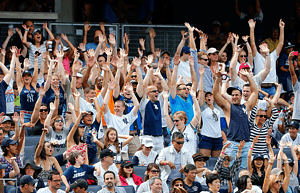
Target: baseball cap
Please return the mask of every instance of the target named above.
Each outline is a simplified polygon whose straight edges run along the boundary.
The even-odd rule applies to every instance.
[[[296,121],[292,120],[287,126],[288,127],[293,127],[297,129],[299,129],[299,123]]]
[[[145,138],[142,140],[142,144],[146,147],[153,147],[153,142],[151,138]]]
[[[79,123],[78,127],[84,127],[87,126],[83,123]]]
[[[188,54],[190,53],[190,47],[186,46],[184,46],[181,51],[181,54],[185,53]]]
[[[214,21],[213,20],[212,25],[217,25],[221,26],[221,23],[218,21]]]
[[[212,93],[208,91],[208,92],[205,93],[205,97],[209,94],[213,95],[212,94]]]
[[[217,52],[219,52],[216,48],[212,47],[207,50],[207,55]]]
[[[37,29],[33,31],[32,34],[33,35],[35,35],[37,33],[43,34],[42,33],[40,29]]]
[[[88,188],[88,184],[86,180],[82,178],[78,179],[74,182],[75,183],[70,184],[70,187],[74,189],[75,188],[80,187],[81,188],[85,188],[86,191]]]
[[[11,118],[8,116],[4,116],[4,118],[1,123],[5,123],[4,122],[8,121],[12,122]]]
[[[23,77],[27,74],[31,76],[33,75],[28,71],[24,71],[22,74],[22,78]]]
[[[130,161],[128,160],[125,160],[121,163],[121,167],[126,167],[135,165]]]
[[[82,78],[83,76],[83,74],[79,72],[78,71],[76,75],[78,78]]]
[[[239,72],[241,69],[248,68],[250,69],[250,66],[246,63],[242,63],[239,67]]]
[[[293,43],[290,42],[286,42],[284,45],[284,49],[288,49],[289,48],[294,47],[296,46],[291,44]]]
[[[233,159],[233,157],[227,154],[226,155],[225,153],[224,158],[227,157],[228,157],[231,162]]]
[[[91,111],[87,111],[86,110],[87,114],[84,114],[83,117],[87,115],[93,115],[95,114]]]
[[[165,50],[167,51],[163,51],[160,56],[161,56],[166,53],[167,54],[170,56],[171,55],[169,51]]]
[[[232,95],[232,91],[235,90],[239,90],[241,93],[242,95],[242,90],[237,86],[233,86],[235,87],[230,87],[227,89],[227,93],[230,95]]]
[[[23,186],[26,184],[30,184],[28,183],[33,184],[34,184],[38,181],[31,176],[29,175],[25,175],[21,177],[20,180],[20,185]]]
[[[276,175],[278,176],[282,173],[284,172],[279,168],[275,168],[271,170],[271,175],[275,174]]]
[[[100,158],[103,158],[109,156],[116,156],[117,154],[118,153],[114,153],[112,150],[108,149],[105,149],[101,151],[100,154]]]
[[[23,166],[18,167],[20,168],[20,173],[23,175],[25,175],[25,169],[27,165],[29,165],[34,169],[37,171],[35,172],[37,175],[41,172],[43,168],[35,165],[34,161],[32,159],[28,159],[24,162]]]
[[[2,147],[6,147],[6,146],[18,143],[18,141],[16,141],[8,137],[4,137],[2,141],[1,147],[2,145]]]
[[[256,153],[255,155],[254,153],[253,160],[255,160],[259,158],[264,159],[264,156],[262,154],[258,153]]]

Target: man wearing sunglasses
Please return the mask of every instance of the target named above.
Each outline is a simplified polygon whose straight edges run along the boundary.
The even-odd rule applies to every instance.
[[[227,132],[227,137],[228,141],[225,143],[231,143],[230,147],[226,149],[227,151],[226,153],[235,158],[238,151],[237,145],[242,141],[247,142],[242,150],[242,163],[241,167],[246,169],[247,165],[247,155],[251,144],[250,139],[250,129],[248,117],[252,108],[256,105],[257,98],[258,94],[258,90],[256,85],[249,72],[244,70],[240,72],[247,78],[250,84],[250,88],[252,93],[249,99],[245,104],[241,104],[242,94],[242,90],[238,87],[231,87],[227,89],[227,93],[231,96],[232,101],[231,103],[222,97],[219,88],[222,73],[220,71],[216,74],[217,76],[214,83],[213,94],[215,101],[219,107],[221,107],[224,112],[228,127]]]
[[[37,181],[37,180],[33,178],[34,177],[27,175],[25,175],[20,178],[20,188],[18,192],[19,193],[19,192],[24,193],[36,193],[35,186],[35,185]]]
[[[49,174],[48,179],[48,187],[42,188],[37,191],[37,193],[50,193],[48,192],[55,193],[64,193],[66,192],[58,188],[62,187],[61,186],[61,177],[58,171],[53,171]]]
[[[194,162],[190,153],[188,149],[182,148],[184,143],[184,135],[180,132],[174,132],[172,136],[172,145],[163,149],[159,155],[156,161],[157,164],[161,166],[161,179],[169,184],[170,184],[173,179],[178,178],[182,178],[182,174],[184,170],[185,165],[188,164],[194,164]]]

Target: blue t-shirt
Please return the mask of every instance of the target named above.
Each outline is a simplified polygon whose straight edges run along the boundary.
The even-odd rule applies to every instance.
[[[193,107],[193,102],[192,97],[189,93],[187,100],[186,98],[186,101],[179,96],[177,94],[174,100],[170,94],[170,96],[169,98],[171,110],[172,115],[172,117],[174,113],[178,111],[184,111],[186,113],[188,120],[186,125],[190,123],[194,116]]]
[[[30,90],[29,90],[24,86],[20,94],[20,98],[21,110],[29,111],[33,111],[34,109],[35,104],[38,98],[38,92],[33,88],[35,87],[30,86]]]
[[[278,78],[281,79],[286,79],[286,78],[291,76],[290,73],[291,72],[284,72],[280,70],[280,67],[283,66],[283,68],[288,69],[289,69],[288,55],[285,53],[284,53],[279,57],[278,62],[278,72],[277,70]]]
[[[0,101],[3,101],[3,102],[0,102],[0,113],[3,112],[4,112],[5,115],[6,113],[6,102],[5,103],[4,101],[6,101],[5,93],[6,89],[7,89],[8,85],[3,79],[0,84]]]
[[[65,93],[61,86],[61,85],[59,86],[60,92],[59,100],[58,115],[65,115],[66,107],[66,100]],[[55,98],[55,94],[52,88],[50,87],[43,98],[42,102],[46,104],[48,108],[49,110],[50,108],[50,103],[52,102],[54,103]]]
[[[92,49],[95,51],[97,47],[97,43],[96,45],[93,41],[92,43],[87,43],[85,46],[86,51],[87,50]]]
[[[65,170],[63,174],[67,179],[70,185],[78,179],[82,178],[86,180],[87,180],[87,174],[92,174],[92,176],[95,169],[95,166],[92,166],[84,164],[79,168],[77,168],[72,165]]]
[[[99,128],[100,130],[100,125],[97,121],[96,118],[94,122],[88,129],[89,130],[85,130],[84,137],[85,139],[86,137],[86,142],[88,149],[88,159],[91,159],[95,157],[97,153],[97,146],[95,142],[93,140],[92,131],[94,128],[96,132],[100,132],[96,129]],[[87,125],[86,127],[88,127]],[[101,132],[103,132],[102,130]]]
[[[198,193],[202,191],[202,188],[200,183],[195,181],[193,181],[191,186],[189,186],[186,184],[184,184],[184,189],[189,193]]]

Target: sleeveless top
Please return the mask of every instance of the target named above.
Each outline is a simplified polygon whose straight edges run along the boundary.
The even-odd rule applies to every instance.
[[[253,174],[251,176],[251,180],[252,184],[258,186],[262,187],[264,182],[265,175],[265,171],[260,172],[263,174],[260,176],[258,175],[257,171],[253,170]]]
[[[28,90],[24,85],[20,94],[20,98],[21,110],[29,111],[33,111],[34,109],[34,107],[38,97],[38,93],[30,84],[30,90]]]
[[[48,170],[44,170],[44,168],[42,166],[42,159],[39,165],[38,166],[42,167],[42,169],[38,176],[38,178],[42,178],[46,186],[48,183],[48,177],[53,170],[52,167],[52,163],[50,158],[48,158],[50,163],[50,169]]]
[[[227,139],[230,141],[239,141],[244,140],[245,142],[249,142],[250,140],[250,128],[248,119],[247,110],[246,106],[244,104],[240,105],[236,105],[232,104],[231,105],[230,121],[229,126],[227,132]]]
[[[119,143],[120,153],[118,153],[117,152],[117,150],[115,146],[111,144],[109,144],[107,148],[114,152],[114,153],[117,153],[117,155],[115,156],[114,157],[113,163],[114,162],[116,164],[121,164],[123,160],[122,159],[121,153],[122,147],[122,143],[123,142]]]
[[[80,145],[76,145],[72,146],[68,151],[67,149],[67,158],[71,152],[76,150],[80,152],[81,153],[83,158],[83,162],[85,163],[86,156],[86,152],[87,144],[85,143],[81,143]],[[71,165],[69,161],[66,166],[67,169],[70,165]]]
[[[144,134],[147,135],[163,135],[162,126],[162,118],[161,113],[160,102],[159,101],[153,102],[149,100],[148,101],[145,108],[144,125]]]
[[[61,85],[59,86],[60,92],[59,100],[58,115],[65,115],[66,107],[66,100],[65,93],[61,86]],[[46,104],[48,108],[49,110],[50,108],[50,102],[52,102],[54,103],[55,98],[55,94],[53,90],[50,85],[50,87],[43,98],[42,102]]]

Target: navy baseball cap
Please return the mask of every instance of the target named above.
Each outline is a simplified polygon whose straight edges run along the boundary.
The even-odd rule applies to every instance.
[[[25,175],[21,177],[20,180],[20,185],[23,186],[26,184],[34,184],[38,181],[31,176],[29,175]]]
[[[242,95],[242,91],[239,87],[235,86],[234,87],[230,87],[227,89],[227,93],[230,95],[232,95],[232,91],[235,90],[239,90]]]
[[[8,137],[4,137],[3,141],[2,139],[2,144],[1,145],[2,147],[6,147],[6,146],[18,143],[18,141],[16,141]]]
[[[296,121],[292,120],[287,126],[288,127],[293,127],[297,129],[299,129],[299,123]]]
[[[259,153],[255,153],[257,154],[254,154],[253,160],[255,160],[259,158],[264,159],[264,156],[261,154]]]
[[[184,46],[181,51],[181,54],[185,53],[188,54],[190,53],[190,47],[186,46]]]
[[[32,76],[32,75],[29,71],[25,71],[22,73],[22,77],[24,77],[26,74]]]

